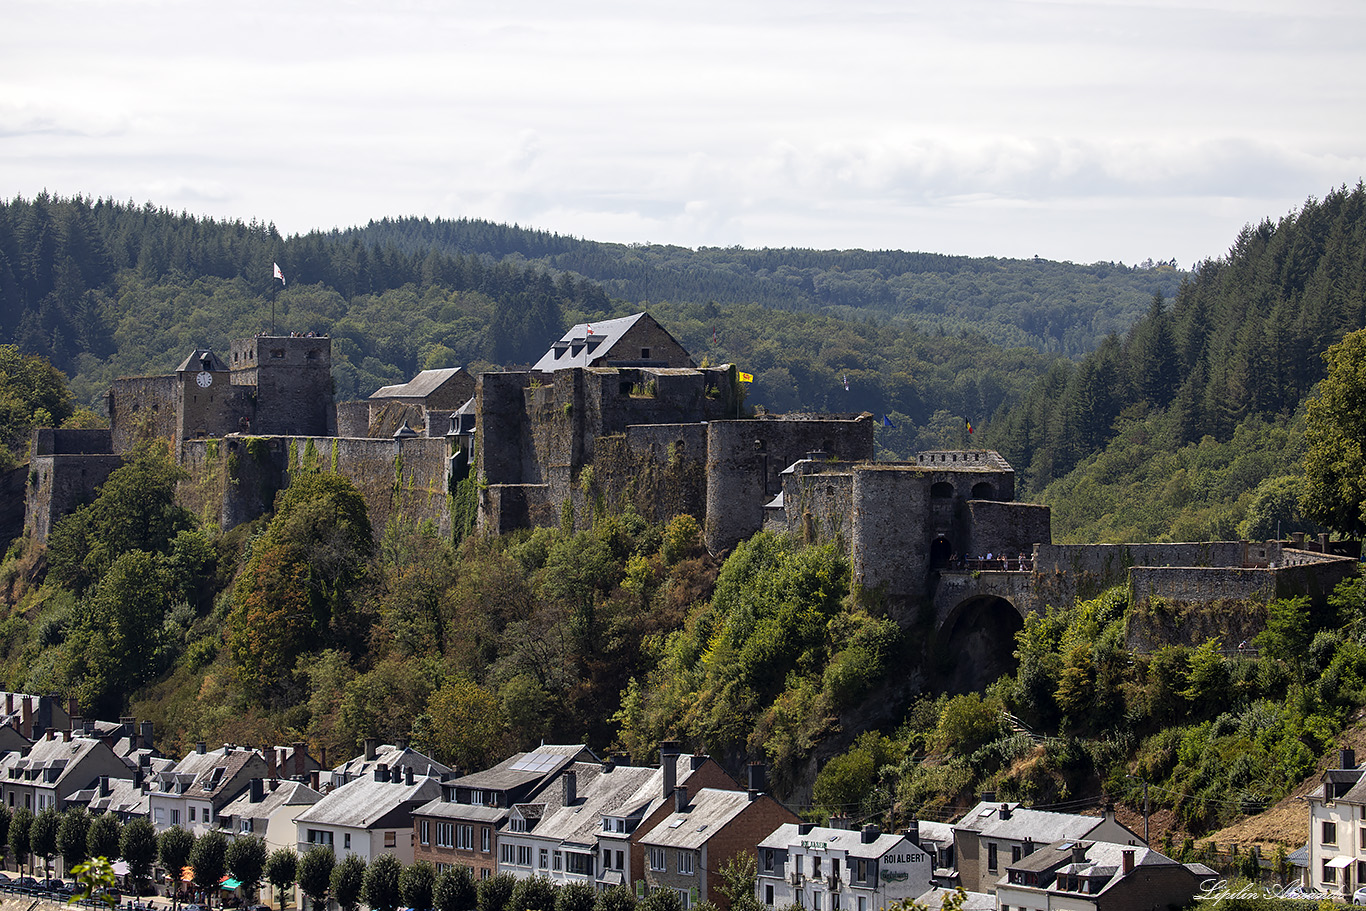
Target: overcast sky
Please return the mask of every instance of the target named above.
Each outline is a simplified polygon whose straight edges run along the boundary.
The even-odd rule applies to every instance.
[[[231,0],[0,0],[0,195],[84,193],[214,216],[272,221],[286,234],[407,215],[486,218],[597,240],[712,245],[882,248],[1088,262],[1176,258],[1181,266],[1226,253],[1241,225],[1282,214],[1366,175],[1366,8],[1360,0],[1083,0],[917,0],[616,2],[612,0],[373,0]]]

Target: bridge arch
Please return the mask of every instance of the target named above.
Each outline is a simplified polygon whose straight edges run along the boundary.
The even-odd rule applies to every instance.
[[[1015,636],[1023,627],[1023,618],[1020,610],[1008,599],[997,594],[977,593],[959,601],[948,613],[939,627],[936,651],[943,663],[944,678],[949,692],[958,693],[980,691],[1003,674],[1015,672],[1017,664],[1015,657]]]

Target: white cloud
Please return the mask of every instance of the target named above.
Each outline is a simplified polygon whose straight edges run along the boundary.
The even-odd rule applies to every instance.
[[[1175,256],[1183,263],[1224,252],[1243,223],[1274,215],[1365,174],[1359,41],[1366,9],[1347,2],[1184,0],[964,0],[960,2],[702,2],[663,9],[621,2],[470,4],[434,0],[205,4],[169,0],[22,0],[7,7],[7,53],[0,61],[0,193],[77,192],[142,200],[214,215],[269,220],[290,232],[400,214],[488,217],[604,240],[715,244],[898,247],[988,255],[1127,260]]]

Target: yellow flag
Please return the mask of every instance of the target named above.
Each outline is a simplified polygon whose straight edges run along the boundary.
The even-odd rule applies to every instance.
[[[753,375],[748,373],[742,372],[738,372],[738,377],[740,382],[752,383],[754,380]]]

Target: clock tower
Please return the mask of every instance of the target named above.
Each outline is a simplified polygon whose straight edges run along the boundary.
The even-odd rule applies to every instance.
[[[210,349],[195,349],[178,368],[175,374],[176,442],[198,437],[216,437],[239,430],[241,418],[253,418],[251,398],[232,388],[230,383],[231,371],[225,361]]]

